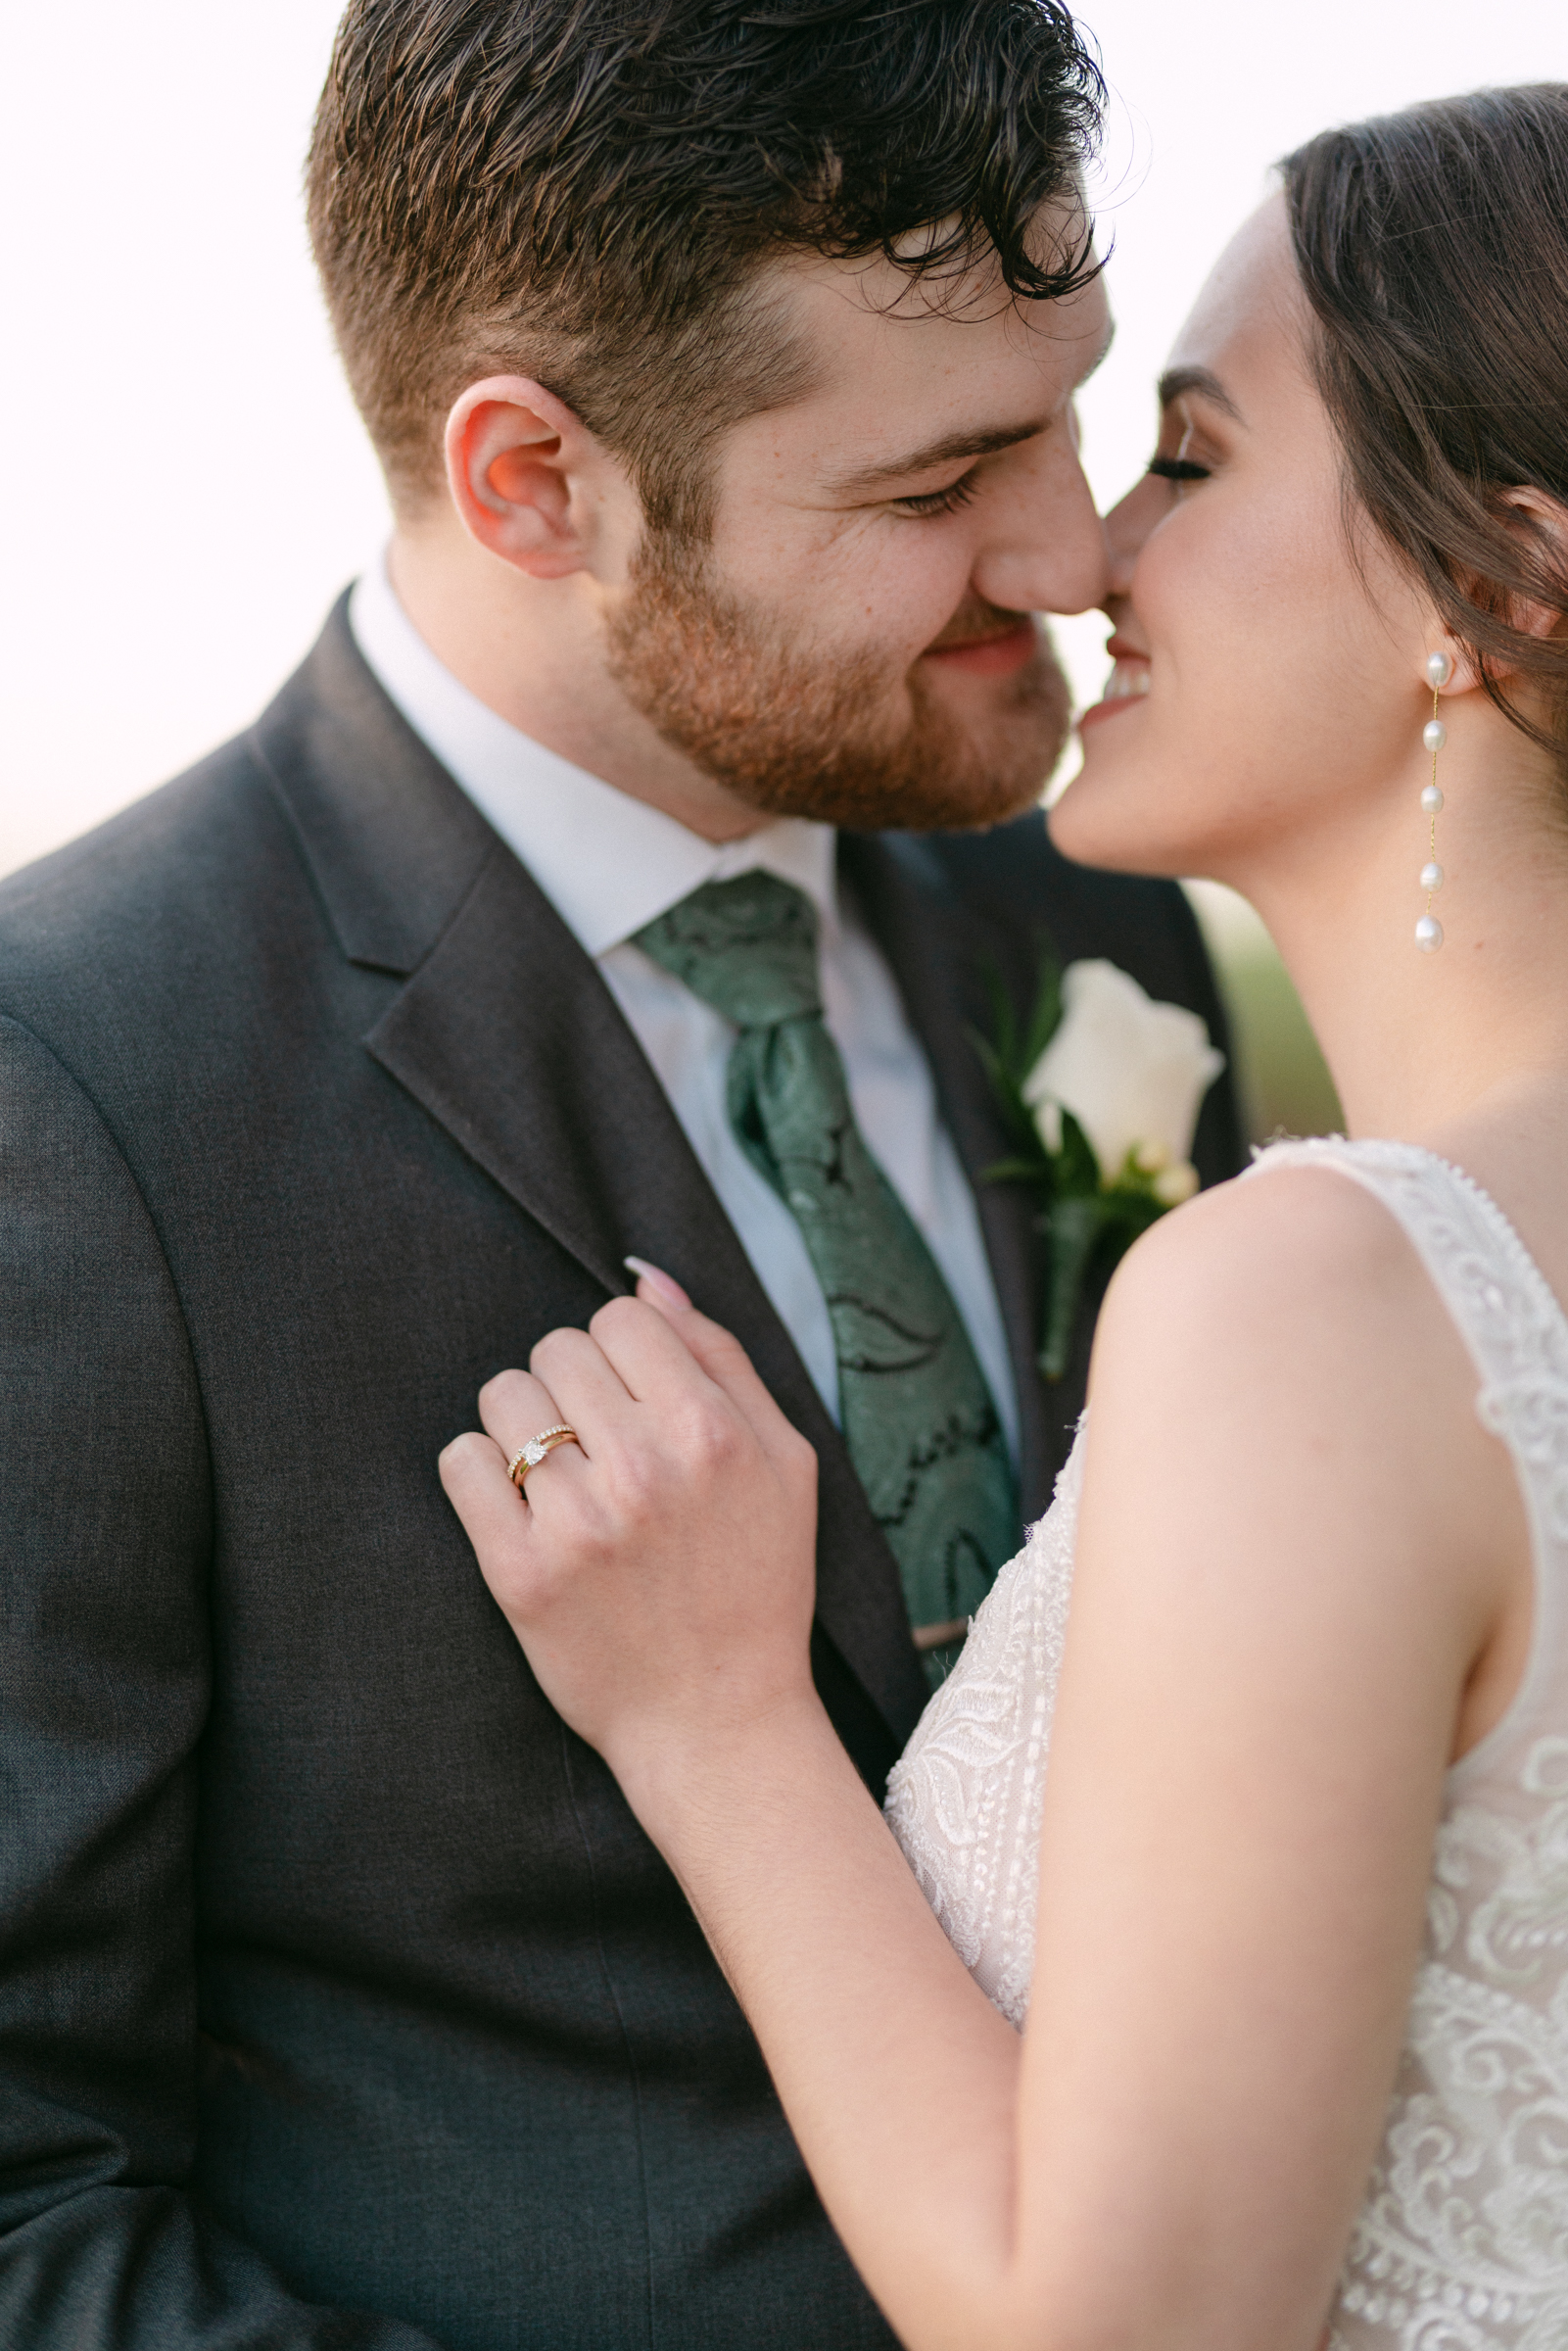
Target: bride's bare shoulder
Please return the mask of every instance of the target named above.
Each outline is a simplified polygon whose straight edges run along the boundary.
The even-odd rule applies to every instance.
[[[1327,1362],[1343,1384],[1360,1385],[1352,1368],[1412,1355],[1449,1370],[1464,1362],[1460,1342],[1408,1238],[1392,1214],[1361,1184],[1333,1168],[1296,1164],[1262,1171],[1212,1189],[1156,1224],[1126,1256],[1108,1292],[1096,1351],[1105,1356],[1176,1357],[1195,1369],[1207,1354],[1263,1368],[1288,1383]]]
[[[1246,1582],[1309,1575],[1329,1612],[1354,1593],[1375,1590],[1419,1613],[1447,1592],[1466,1641],[1489,1621],[1525,1542],[1510,1465],[1475,1412],[1476,1372],[1459,1332],[1401,1223],[1373,1193],[1333,1168],[1289,1166],[1220,1186],[1160,1222],[1123,1260],[1108,1294],[1094,1345],[1083,1523],[1144,1552],[1153,1544],[1213,1564],[1223,1555]]]

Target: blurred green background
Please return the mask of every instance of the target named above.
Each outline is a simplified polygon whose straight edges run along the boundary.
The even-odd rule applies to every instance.
[[[1280,1133],[1303,1135],[1342,1130],[1343,1122],[1335,1089],[1296,992],[1265,928],[1245,900],[1214,883],[1186,885],[1215,963],[1230,1021],[1243,1112],[1251,1140],[1261,1143]]]

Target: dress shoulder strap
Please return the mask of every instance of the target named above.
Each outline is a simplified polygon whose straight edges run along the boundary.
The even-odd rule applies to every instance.
[[[1475,1409],[1483,1424],[1505,1443],[1513,1459],[1531,1524],[1537,1600],[1536,1618],[1524,1680],[1507,1715],[1455,1769],[1468,1777],[1506,1731],[1523,1731],[1540,1706],[1568,1677],[1568,1319],[1549,1285],[1501,1210],[1469,1176],[1419,1146],[1334,1136],[1274,1144],[1258,1153],[1244,1181],[1280,1168],[1324,1166],[1354,1179],[1378,1198],[1405,1231],[1459,1331],[1480,1376]]]
[[[1559,1391],[1564,1412],[1560,1435],[1568,1464],[1568,1320],[1549,1286],[1500,1209],[1468,1176],[1420,1146],[1333,1136],[1274,1143],[1256,1154],[1248,1179],[1283,1167],[1328,1167],[1354,1179],[1379,1198],[1408,1236],[1467,1345],[1482,1381],[1481,1416],[1503,1434],[1496,1409],[1528,1391],[1540,1400]]]

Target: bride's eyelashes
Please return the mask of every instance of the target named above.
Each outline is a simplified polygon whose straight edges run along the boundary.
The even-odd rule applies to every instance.
[[[1211,478],[1212,468],[1189,456],[1189,452],[1198,436],[1197,424],[1181,404],[1167,410],[1160,438],[1167,447],[1159,447],[1147,469],[1150,475],[1180,485],[1197,483]],[[1173,454],[1167,454],[1168,442],[1179,425],[1180,436]]]
[[[1152,476],[1177,483],[1196,482],[1211,478],[1212,468],[1183,457],[1173,457],[1158,455],[1150,460],[1146,470]]]
[[[898,512],[913,516],[923,516],[955,512],[972,502],[977,487],[976,475],[973,470],[942,490],[899,499],[891,502]]]

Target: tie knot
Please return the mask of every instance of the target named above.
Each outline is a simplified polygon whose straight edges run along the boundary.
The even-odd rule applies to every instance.
[[[759,869],[727,882],[706,884],[634,936],[636,943],[705,1001],[742,1029],[774,1027],[783,1021],[820,1015],[822,1007],[817,963],[817,918],[810,900],[794,887]]]

